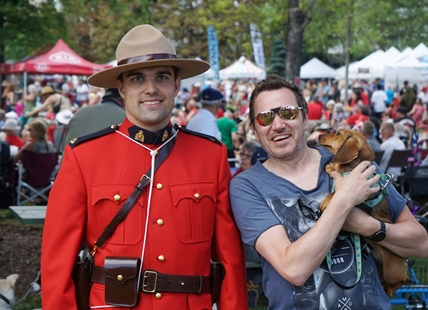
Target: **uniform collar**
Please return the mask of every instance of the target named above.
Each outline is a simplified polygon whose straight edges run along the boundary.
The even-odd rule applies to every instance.
[[[164,143],[167,139],[171,137],[172,125],[170,122],[166,127],[155,133],[135,125],[129,127],[128,130],[129,137],[140,143],[158,145]]]

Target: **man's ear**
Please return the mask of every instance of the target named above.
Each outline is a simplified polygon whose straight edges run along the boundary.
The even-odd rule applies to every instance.
[[[125,95],[123,89],[123,85],[122,81],[118,79],[117,81],[117,85],[118,91],[120,95],[123,98],[121,99],[125,99]]]
[[[179,77],[177,77],[175,81],[175,96],[177,96],[178,92],[179,92],[181,83],[181,78]]]
[[[260,138],[258,134],[257,130],[256,130],[254,125],[252,125],[251,124],[250,129],[252,129],[255,135],[257,141],[260,141]]]

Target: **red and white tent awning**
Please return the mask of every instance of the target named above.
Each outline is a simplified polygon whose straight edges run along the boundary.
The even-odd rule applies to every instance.
[[[15,73],[42,74],[91,75],[104,69],[112,67],[111,65],[107,64],[102,65],[93,63],[83,58],[76,53],[61,39],[59,39],[54,47],[45,54],[31,58],[27,60],[13,64],[0,64],[0,73],[6,74]]]

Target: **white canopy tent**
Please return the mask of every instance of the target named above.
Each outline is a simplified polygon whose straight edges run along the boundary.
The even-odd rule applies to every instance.
[[[303,79],[319,79],[323,78],[330,79],[334,79],[336,76],[336,70],[321,61],[315,57],[314,57],[306,63],[305,64],[301,66],[300,73],[300,78]]]
[[[261,80],[266,77],[266,72],[254,64],[245,57],[241,56],[238,61],[235,62],[231,65],[219,71],[220,80],[223,80],[233,78],[245,78]]]
[[[349,66],[349,70],[348,77],[351,79],[360,79],[371,80],[377,78],[383,78],[384,71],[383,73],[385,52],[382,50],[377,50],[356,63]]]
[[[408,53],[406,57],[402,57],[396,62],[392,64],[385,66],[385,85],[393,85],[397,87],[397,89],[401,88],[405,80],[409,81],[410,85],[416,84],[420,88],[425,85],[428,81],[428,48],[425,44],[421,43],[414,49]]]

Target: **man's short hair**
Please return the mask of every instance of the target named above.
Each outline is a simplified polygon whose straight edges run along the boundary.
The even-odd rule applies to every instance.
[[[367,135],[365,136],[372,137],[374,135],[375,127],[375,125],[370,121],[364,121],[362,125],[362,131]]]
[[[382,128],[392,130],[392,132],[396,132],[395,131],[394,123],[389,122],[385,121],[387,122],[383,122],[381,125]]]

